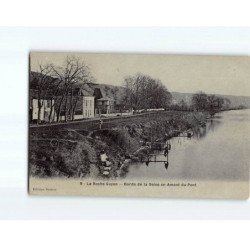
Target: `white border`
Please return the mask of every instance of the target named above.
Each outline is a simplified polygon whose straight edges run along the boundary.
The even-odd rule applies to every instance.
[[[0,195],[0,218],[5,219],[250,219],[250,201],[187,200],[157,199],[101,198],[69,197],[29,197],[27,193],[27,106],[28,80],[28,54],[30,50],[98,51],[135,52],[193,53],[216,54],[250,54],[250,28],[244,28],[107,28],[0,28],[0,66],[1,70],[0,79],[1,88],[0,97]]]
[[[249,249],[250,245],[249,238],[249,223],[241,221],[228,221],[219,223],[214,221],[194,221],[163,221],[159,222],[147,221],[139,222],[117,221],[79,221],[62,221],[58,222],[36,221],[28,222],[21,221],[17,222],[2,222],[0,229],[2,249],[35,249],[39,250],[50,249],[111,249],[118,249],[122,250],[135,249],[169,249],[173,250],[180,249],[190,249],[194,250],[199,249],[207,250],[216,249]]]
[[[208,1],[192,0],[187,1],[185,0],[120,0],[121,1],[113,0],[73,0],[69,1],[65,0],[45,0],[39,1],[25,0],[21,1],[15,0],[9,0],[1,3],[0,25],[45,26],[53,26],[57,25],[64,26],[123,26],[159,26],[170,25],[174,26],[183,25],[198,26],[217,25],[226,26],[224,25],[236,26],[249,24],[249,1],[245,0],[212,0]]]

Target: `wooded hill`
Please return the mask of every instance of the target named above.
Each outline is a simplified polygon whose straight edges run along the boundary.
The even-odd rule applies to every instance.
[[[121,101],[125,91],[125,87],[116,86],[105,84],[96,84],[92,83],[87,85],[86,88],[90,88],[90,90],[94,90],[94,88],[100,88],[104,95],[115,100],[118,105]],[[223,95],[215,95],[217,96],[229,99],[231,103],[231,108],[238,107],[238,106],[243,105],[249,108],[250,108],[250,96],[243,96]],[[174,102],[178,103],[182,100],[183,100],[189,105],[191,102],[192,97],[193,93],[189,93],[171,92],[172,96]]]
[[[230,106],[233,108],[238,107],[241,105],[245,106],[249,108],[250,108],[250,97],[248,96],[242,96],[224,95],[216,95],[216,96],[229,99],[231,103]],[[190,93],[185,93],[175,92],[171,92],[173,99],[174,100],[178,103],[182,100],[183,100],[188,104],[192,103],[191,102],[192,96],[194,94]]]
[[[121,86],[117,86],[106,84],[87,83],[87,84],[82,85],[85,90],[91,94],[93,94],[95,88],[100,88],[104,96],[108,97],[114,100],[116,104],[120,104],[124,95],[125,91],[125,88]],[[231,103],[231,108],[238,107],[238,106],[243,105],[249,108],[250,108],[250,96],[243,96],[223,95],[215,95],[217,96],[229,99]],[[191,102],[192,97],[193,93],[189,93],[171,92],[173,100],[176,104],[183,100],[189,105]],[[35,86],[31,86],[29,87],[33,87]]]

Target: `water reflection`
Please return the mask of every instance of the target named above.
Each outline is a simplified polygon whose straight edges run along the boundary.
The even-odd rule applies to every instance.
[[[210,132],[214,132],[218,127],[221,124],[220,117],[217,117],[217,119],[212,119],[208,120],[205,126],[198,126],[193,129],[194,134],[194,138],[198,139],[202,139]]]
[[[171,141],[175,144],[177,143],[179,146],[184,145],[189,140],[200,140],[206,137],[206,135],[210,132],[214,132],[221,122],[220,121],[220,116],[218,116],[214,118],[207,121],[207,123],[200,126],[195,127],[191,130],[190,128],[188,131],[184,131],[174,138],[170,139],[166,141],[164,146],[160,146],[160,148],[164,148],[164,150],[155,149],[149,154],[145,156],[141,156],[141,160],[140,158],[141,163],[145,163],[147,167],[152,163],[163,163],[164,166],[167,171],[169,164],[169,157],[168,157],[170,153],[172,145],[171,146]],[[166,157],[159,160],[157,159],[157,156],[162,156]],[[139,168],[139,164],[134,167]]]
[[[205,126],[200,126],[193,129],[191,138],[181,135],[171,139],[168,142],[171,148],[167,153],[164,151],[155,151],[149,157],[149,162],[147,166],[144,162],[131,165],[125,178],[129,179],[138,178],[163,178],[165,179],[178,178],[218,179],[233,179],[235,180],[248,178],[249,164],[247,156],[249,149],[249,140],[245,137],[246,133],[250,127],[249,110],[243,111],[232,111],[221,113],[212,119],[208,120]]]

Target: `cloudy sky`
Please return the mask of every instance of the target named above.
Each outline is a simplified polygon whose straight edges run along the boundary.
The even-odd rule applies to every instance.
[[[120,86],[125,76],[136,74],[138,72],[160,79],[167,88],[171,91],[183,92],[188,93],[193,93],[201,90],[207,93],[234,95],[250,96],[250,57],[218,56],[162,55],[138,54],[103,54],[55,53],[31,53],[31,70],[37,71],[39,64],[53,63],[57,65],[61,65],[67,55],[73,55],[81,58],[90,66],[92,74],[98,83],[110,84]]]

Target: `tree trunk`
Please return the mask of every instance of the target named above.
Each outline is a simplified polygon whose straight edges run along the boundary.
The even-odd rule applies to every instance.
[[[61,82],[60,80],[59,83],[57,85],[52,97],[51,98],[51,109],[49,118],[50,122],[56,121],[55,120],[55,116],[57,112],[56,108],[56,104],[58,99],[58,93]],[[53,99],[54,101],[53,106],[52,103]],[[53,116],[52,118],[51,120],[51,116]]]
[[[51,104],[51,108],[49,116],[49,121],[50,123],[54,121],[55,106],[55,104],[56,100],[55,99],[53,104],[53,98],[50,99]],[[53,112],[54,109],[54,114]],[[53,113],[53,118],[52,116]]]
[[[64,99],[66,96],[68,92],[68,87],[67,85],[64,93],[60,101],[57,113],[57,121],[58,123],[60,118],[62,106]]]
[[[64,111],[65,109],[65,122],[67,122],[68,118],[67,120],[68,112],[67,106],[68,98],[68,90],[66,94],[65,106]]]
[[[78,95],[77,97],[73,107],[72,114],[72,118],[71,118],[73,122],[74,118],[75,110],[77,105],[78,99]]]
[[[61,113],[61,109],[64,98],[64,95],[63,95],[60,101],[57,112],[57,122],[59,122]]]
[[[37,123],[40,124],[41,122],[41,112],[42,104],[40,99],[38,99],[38,118]]]
[[[70,108],[69,112],[70,116],[70,120],[73,120],[74,113],[73,112],[73,88],[71,85],[71,93],[70,104]]]

